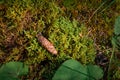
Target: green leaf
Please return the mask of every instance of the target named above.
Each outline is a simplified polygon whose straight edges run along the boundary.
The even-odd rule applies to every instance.
[[[115,22],[114,29],[114,34],[115,34],[112,39],[112,43],[116,48],[120,49],[120,17],[119,15]]]
[[[120,16],[115,20],[114,31],[115,35],[120,35]]]
[[[17,77],[24,75],[26,75],[28,72],[28,66],[23,64],[22,62],[9,62],[7,63],[2,65],[0,69],[0,80],[4,80],[2,79],[7,80],[19,80],[19,78]]]
[[[103,72],[101,68],[96,65],[89,64],[88,66],[87,64],[87,67],[89,78],[90,76],[94,78],[93,80],[96,79],[94,80],[98,80],[102,78],[103,76]]]
[[[112,39],[112,43],[116,48],[120,49],[120,36],[116,36],[114,35]]]
[[[103,74],[103,72],[101,68],[95,65],[92,65],[84,66],[77,61],[75,60],[70,59],[70,60],[65,61],[56,72],[52,80],[98,80],[102,78]]]

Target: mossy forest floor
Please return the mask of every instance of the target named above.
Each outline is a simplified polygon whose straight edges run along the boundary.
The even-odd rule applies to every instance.
[[[104,76],[102,80],[107,80],[108,69],[109,61],[111,56],[112,50],[112,46],[111,41],[113,34],[113,30],[116,17],[120,15],[120,1],[118,0],[1,0],[0,3],[0,64],[3,64],[10,61],[21,61],[29,65],[30,69],[29,74],[26,76],[22,77],[23,80],[51,80],[55,72],[61,64],[62,63],[66,60],[71,59],[75,59],[82,63],[83,64],[96,64],[103,68],[104,72]],[[47,51],[44,47],[41,46],[38,41],[36,36],[39,32],[54,45],[58,53],[56,56]],[[114,64],[113,64],[110,69],[111,75],[111,80],[119,80],[120,78],[120,67],[119,67]],[[120,52],[116,50],[115,56],[119,57],[113,61],[117,62],[120,62]]]

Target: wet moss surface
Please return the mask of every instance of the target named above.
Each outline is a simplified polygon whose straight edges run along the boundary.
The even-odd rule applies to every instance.
[[[0,63],[2,64],[11,61],[21,61],[25,63],[26,64],[30,65],[30,71],[28,75],[22,78],[24,80],[24,79],[37,80],[51,80],[56,70],[62,62],[63,62],[68,59],[75,59],[84,64],[91,64],[89,63],[95,64],[95,60],[96,54],[102,52],[109,59],[112,50],[111,49],[111,38],[113,34],[113,28],[114,22],[116,17],[120,15],[120,8],[119,4],[120,2],[119,0],[115,0],[113,4],[108,4],[113,2],[113,0],[107,0],[106,2],[103,0],[48,0],[2,0],[0,4]],[[58,52],[58,54],[54,55],[49,52],[40,44],[39,43],[36,36],[39,32],[47,39],[52,43]],[[120,78],[119,73],[120,75],[119,67],[115,67],[113,78],[115,79],[119,79]],[[106,69],[107,65],[102,68]],[[103,6],[101,5],[104,4]],[[114,69],[114,64],[113,67]]]

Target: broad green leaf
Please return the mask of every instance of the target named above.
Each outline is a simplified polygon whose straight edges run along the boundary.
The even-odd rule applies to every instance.
[[[84,66],[77,61],[75,60],[70,59],[70,60],[65,61],[56,72],[52,80],[98,80],[102,78],[103,74],[103,73],[102,69],[95,65],[92,65]]]
[[[22,62],[9,62],[7,63],[2,65],[0,69],[0,80],[4,80],[2,79],[7,80],[19,80],[19,78],[17,77],[24,75],[26,75],[28,72],[28,66],[23,64]]]
[[[93,79],[98,80],[102,78],[103,76],[103,72],[101,68],[99,66],[90,64],[88,65],[87,66],[88,74],[89,76],[95,78]]]
[[[115,20],[114,31],[115,35],[120,35],[120,16]]]

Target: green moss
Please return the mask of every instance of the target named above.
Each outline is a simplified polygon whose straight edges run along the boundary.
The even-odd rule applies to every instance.
[[[119,6],[120,2],[119,0],[115,0],[116,2],[116,10],[119,11],[120,9],[120,4]]]
[[[50,28],[49,27],[59,16],[60,13],[62,15],[60,8],[51,0],[45,0],[47,1],[41,0],[8,0],[10,1],[5,0],[3,4],[3,6],[5,6],[6,7],[2,9],[3,14],[2,12],[0,15],[4,16],[0,18],[1,27],[0,28],[0,58],[2,62],[0,63],[4,63],[13,60],[19,61],[23,61],[28,64],[31,65],[33,64],[33,68],[34,66],[35,68],[30,70],[30,73],[28,79],[32,75],[37,75],[36,72],[40,73],[39,74],[39,75],[36,79],[44,73],[47,74],[44,72],[50,73],[48,74],[52,73],[51,75],[51,77],[54,71],[51,71],[59,65],[55,65],[58,64],[62,64],[60,63],[65,60],[65,56],[64,59],[59,59],[53,56],[47,51],[39,44],[37,40],[36,35],[38,32],[42,32],[46,34],[46,30]],[[37,67],[34,65],[38,64],[41,69],[39,70],[41,71],[37,71]],[[43,62],[47,62],[44,64],[43,63]],[[46,65],[44,66],[46,67],[42,66],[42,65]],[[51,66],[50,70],[49,67],[50,66]],[[52,63],[49,62],[53,61],[52,62]],[[50,71],[50,72],[47,71],[51,70]],[[33,72],[36,71],[35,73]],[[48,64],[49,66],[47,66]],[[5,58],[2,58],[3,57]],[[55,64],[54,63],[55,61]]]
[[[113,77],[115,79],[120,79],[120,69],[118,67],[115,71],[115,73]]]
[[[62,2],[65,7],[67,7],[67,9],[70,9],[73,8],[71,9],[75,8],[76,4],[77,4],[77,0],[63,0]]]
[[[93,40],[88,36],[92,36],[95,42],[100,45],[103,44],[108,45],[110,39],[109,39],[112,34],[112,32],[113,14],[111,17],[111,9],[109,15],[108,12],[100,13],[99,12],[95,14],[91,20],[91,22],[86,25],[82,24],[78,24],[80,23],[87,22],[90,17],[95,10],[100,6],[103,1],[104,0],[87,0],[83,1],[75,0],[60,0],[60,3],[54,0],[4,0],[2,3],[4,7],[3,7],[1,12],[0,13],[1,16],[0,21],[0,57],[1,63],[4,63],[13,60],[19,61],[23,61],[33,67],[34,68],[30,69],[30,73],[27,77],[31,79],[35,77],[36,77],[37,80],[43,78],[41,77],[45,77],[45,79],[51,79],[55,71],[59,66],[61,63],[68,59],[72,58],[77,60],[84,64],[94,63],[95,54],[95,50]],[[50,53],[38,43],[36,36],[37,32],[42,32],[42,33],[47,39],[51,41],[57,50],[59,55],[55,56],[54,56]],[[116,3],[117,6],[116,9],[119,10],[119,4]],[[105,8],[107,4],[101,8],[100,11]],[[78,19],[79,23],[76,21]],[[119,0],[115,0],[118,1],[119,3]],[[61,6],[62,8],[58,7]]]
[[[87,64],[85,63],[90,63],[92,62],[93,64],[95,56],[95,52],[93,42],[93,40],[88,37],[88,32],[85,26],[83,25],[79,25],[75,20],[71,21],[66,18],[61,17],[55,21],[53,25],[49,30],[50,30],[48,36],[49,34],[49,40],[54,43],[55,46],[59,53],[58,55],[63,56],[67,56],[71,58],[78,59],[76,60],[82,61],[80,62]]]
[[[9,54],[6,58],[5,62],[13,60],[19,61],[23,61],[28,64],[31,65],[33,64],[36,70],[36,64],[42,69],[39,71],[32,69],[30,71],[29,78],[31,75],[35,75],[37,74],[33,71],[39,72],[39,77],[47,75],[45,78],[51,77],[62,62],[70,58],[73,58],[85,64],[90,63],[94,63],[95,53],[93,42],[93,40],[89,38],[87,34],[88,34],[87,29],[84,25],[79,25],[76,20],[70,21],[68,18],[60,17],[63,14],[59,7],[54,2],[50,0],[46,1],[40,0],[10,0],[7,2],[5,1],[7,8],[6,7],[5,11],[3,10],[5,13],[4,17],[2,17],[1,21],[3,25],[2,25],[0,30],[0,34],[2,34],[0,41],[0,46],[1,50],[3,53],[1,57],[5,55],[6,53]],[[45,37],[51,41],[58,51],[58,55],[56,56],[51,55],[51,53],[50,53],[39,44],[37,40],[36,35],[38,32],[42,32]],[[72,4],[71,2],[70,5]],[[45,67],[42,66],[44,65]]]
[[[7,1],[5,0],[3,4],[3,6],[7,7],[4,9],[3,10],[4,14],[5,13],[1,19],[1,24],[2,24],[0,28],[0,43],[1,49],[6,50],[3,52],[7,53],[6,52],[12,53],[10,55],[13,53],[14,55],[14,52],[12,52],[12,48],[13,49],[16,47],[22,50],[18,53],[23,54],[25,52],[29,52],[30,54],[30,50],[28,49],[31,49],[31,54],[33,53],[32,51],[34,47],[32,46],[38,44],[36,39],[35,37],[38,32],[44,32],[43,29],[49,27],[44,25],[50,25],[59,15],[59,11],[60,13],[59,7],[57,7],[53,1],[49,2],[50,0],[49,1],[37,0],[11,0]],[[41,50],[38,47],[40,46],[36,46],[35,48]]]

